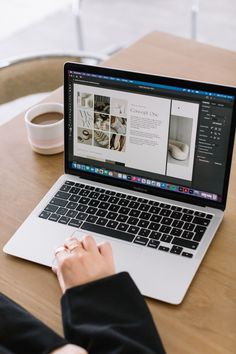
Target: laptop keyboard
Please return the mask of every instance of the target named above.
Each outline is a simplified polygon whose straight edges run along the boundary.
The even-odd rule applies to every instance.
[[[38,217],[45,219],[79,228],[86,231],[98,233],[118,239],[159,250],[163,252],[167,252],[185,257],[192,258],[202,239],[206,230],[209,225],[213,215],[202,212],[173,205],[159,202],[145,198],[141,198],[126,194],[70,181],[66,181]]]

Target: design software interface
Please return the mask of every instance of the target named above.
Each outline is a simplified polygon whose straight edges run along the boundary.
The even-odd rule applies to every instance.
[[[223,187],[234,100],[234,96],[158,84],[81,72],[69,71],[69,115],[68,119],[69,129],[69,156],[70,168],[120,179],[127,180],[131,182],[191,195],[220,202],[222,198]]]

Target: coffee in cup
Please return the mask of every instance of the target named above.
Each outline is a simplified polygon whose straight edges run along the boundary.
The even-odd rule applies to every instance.
[[[41,154],[50,155],[58,153],[64,151],[64,128],[63,109],[63,105],[58,103],[42,103],[32,107],[26,112],[25,116],[25,120],[29,143],[34,151]]]

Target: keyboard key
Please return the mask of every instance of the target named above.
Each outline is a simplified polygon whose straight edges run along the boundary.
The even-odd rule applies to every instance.
[[[124,223],[119,223],[119,225],[117,227],[118,230],[125,231],[128,229],[129,225]]]
[[[79,203],[82,204],[88,204],[90,200],[90,199],[86,197],[82,197],[79,199]]]
[[[88,209],[88,206],[85,204],[79,204],[77,208],[76,209],[76,210],[84,212]]]
[[[153,206],[152,206],[149,211],[150,213],[157,214],[159,213],[161,209],[159,207]]]
[[[195,235],[193,239],[195,241],[200,242],[206,230],[206,227],[200,225],[196,225],[194,232],[195,232]]]
[[[64,215],[67,213],[68,209],[60,207],[57,211],[57,214]]]
[[[182,208],[177,206],[171,206],[171,210],[172,210],[180,212],[182,211]]]
[[[184,207],[183,211],[184,213],[193,215],[194,213],[194,211],[190,209],[185,209]]]
[[[177,254],[177,255],[181,254],[181,253],[183,249],[182,247],[177,246],[173,246],[170,251],[170,253]]]
[[[159,240],[162,234],[161,232],[152,231],[149,237],[149,238],[157,240]]]
[[[193,222],[193,223],[205,226],[208,226],[210,222],[210,219],[207,219],[199,217],[194,217]]]
[[[184,214],[183,213],[182,220],[187,222],[191,222],[193,218],[193,216],[189,214]]]
[[[138,223],[139,219],[134,217],[129,217],[127,221],[128,224],[132,225],[136,225]]]
[[[170,243],[173,237],[169,235],[163,234],[160,240],[161,241],[168,243]]]
[[[104,194],[100,194],[100,197],[99,195],[98,200],[102,201],[106,201],[105,202],[109,199],[109,195]]]
[[[50,212],[46,211],[42,211],[39,216],[41,218],[46,219],[52,214]]]
[[[111,204],[108,209],[111,211],[116,212],[120,209],[120,206],[118,205]]]
[[[75,218],[78,213],[77,211],[73,210],[68,210],[67,214],[66,215],[66,216],[71,218]]]
[[[78,195],[72,194],[69,199],[70,201],[74,202],[78,202],[78,201],[80,198],[80,196]]]
[[[55,214],[51,214],[49,218],[48,219],[48,220],[55,221],[55,222],[59,220],[58,219],[62,216],[61,215]]]
[[[65,184],[61,186],[60,190],[62,191],[69,192],[69,190],[72,188],[68,185]]]
[[[128,214],[130,210],[129,208],[125,207],[120,207],[119,212],[119,213],[124,214]]]
[[[97,207],[98,206],[100,202],[97,200],[89,200],[91,201],[87,204],[90,206]]]
[[[152,239],[150,239],[147,246],[152,248],[157,249],[158,245],[159,247],[160,242],[156,240]]]
[[[105,216],[109,219],[115,220],[118,215],[118,213],[112,212],[108,212],[107,216]]]
[[[107,211],[103,209],[98,209],[96,215],[100,217],[105,217],[107,215]]]
[[[192,239],[194,235],[194,233],[190,231],[183,231],[182,236],[184,238],[188,239]]]
[[[138,234],[141,236],[148,237],[151,231],[147,229],[141,228]]]
[[[181,212],[173,211],[170,215],[171,218],[176,219],[181,219],[181,218],[183,214]]]
[[[78,227],[78,228],[82,225],[82,221],[81,221],[77,219],[71,219],[69,223],[67,224],[71,226]]]
[[[118,222],[113,220],[109,220],[106,226],[112,228],[116,229],[115,228],[117,227],[118,223]]]
[[[80,196],[88,196],[90,193],[90,191],[86,189],[81,189],[79,193]]]
[[[171,205],[163,203],[160,203],[160,207],[162,208],[169,209],[171,208]]]
[[[162,217],[158,215],[152,215],[150,221],[156,222],[159,223],[161,221]]]
[[[126,221],[128,218],[128,216],[123,214],[122,214],[118,215],[118,216],[116,220],[122,222],[126,222]]]
[[[181,228],[182,228],[182,227],[184,223],[183,221],[175,220],[173,220],[172,225],[172,227]]]
[[[197,249],[198,245],[198,243],[193,241],[182,238],[176,237],[174,237],[173,241],[172,239],[172,244],[176,244],[175,245],[184,247],[189,248],[194,250]]]
[[[67,185],[72,186],[76,183],[75,182],[69,181],[65,181],[66,186]]]
[[[91,194],[88,195],[89,198],[96,199],[99,197],[99,193],[93,191],[89,193]]]
[[[99,225],[105,226],[107,224],[108,220],[109,219],[104,218],[100,217],[102,218],[99,218],[96,224]]]
[[[86,211],[88,214],[95,214],[96,213],[98,209],[94,207],[88,207]]]
[[[146,245],[148,243],[148,239],[144,237],[140,236],[136,236],[135,240],[133,242],[137,244],[144,245]]]
[[[142,219],[149,220],[152,214],[147,212],[141,212],[141,215],[139,217]]]
[[[94,232],[108,236],[118,239],[124,240],[130,242],[132,242],[135,236],[132,234],[131,234],[114,229],[109,229],[111,228],[101,226],[97,224],[93,224],[86,222],[85,221],[81,227],[81,229],[88,231]]]
[[[120,199],[118,203],[118,205],[123,206],[127,206],[129,204],[129,200],[125,199]]]
[[[109,196],[108,202],[113,204],[117,204],[119,200],[119,198],[112,196],[110,198]]]
[[[167,216],[167,217],[171,214],[171,210],[166,209],[162,209],[159,214],[163,216]]]
[[[149,222],[150,221],[144,220],[140,220],[137,226],[139,226],[145,228],[148,226]]]
[[[99,203],[98,208],[103,209],[108,209],[109,205],[109,203],[105,202],[103,202],[103,201]]]
[[[172,219],[167,217],[163,217],[161,221],[161,224],[167,225],[171,225],[173,220]]]
[[[159,229],[160,225],[154,222],[152,222],[150,223],[148,228],[151,230],[153,230],[157,231]]]
[[[142,212],[135,209],[131,209],[129,213],[129,216],[138,217],[140,214]]]
[[[176,236],[181,236],[181,235],[183,231],[180,229],[176,228],[172,228],[172,230],[170,232],[171,235]]]
[[[70,202],[67,204],[67,208],[70,209],[77,209],[75,208],[79,205],[78,204],[74,202]]]
[[[212,214],[208,214],[207,213],[206,218],[211,219],[213,218],[213,215]]]
[[[137,201],[141,203],[148,203],[148,200],[144,198],[138,198]]]
[[[138,209],[142,211],[148,211],[150,209],[150,205],[142,203],[141,203]]]
[[[140,228],[136,226],[130,226],[128,230],[126,231],[129,233],[133,234],[137,234]]]
[[[59,207],[54,205],[48,204],[44,210],[47,211],[51,212],[55,212],[58,208]]]
[[[94,223],[97,221],[98,217],[94,215],[88,215],[87,219],[86,220],[87,222]]]
[[[128,207],[134,209],[138,209],[138,208],[140,205],[140,203],[134,201],[130,201],[128,205]]]
[[[195,210],[194,215],[201,217],[203,217],[203,218],[207,215],[203,212],[196,211]]]
[[[195,224],[185,222],[184,226],[183,227],[184,230],[192,231],[194,229],[195,225]]]
[[[88,215],[88,214],[81,212],[80,211],[76,217],[76,219],[82,220],[86,220],[86,219]]]
[[[182,254],[181,255],[188,258],[192,258],[193,256],[193,254],[191,253],[186,252],[182,252]]]
[[[61,216],[61,217],[58,221],[59,223],[64,224],[68,224],[68,223],[70,220],[70,218],[66,216]]]
[[[165,246],[159,246],[158,250],[164,251],[167,252],[169,251],[169,248]]]
[[[166,225],[161,225],[160,229],[159,230],[159,231],[167,234],[171,231],[171,227]]]
[[[78,194],[79,193],[81,189],[76,187],[73,187],[70,189],[70,193],[73,194]]]
[[[66,201],[68,200],[65,200],[57,198],[54,197],[50,202],[50,204],[51,204],[59,206],[65,207],[68,202]]]

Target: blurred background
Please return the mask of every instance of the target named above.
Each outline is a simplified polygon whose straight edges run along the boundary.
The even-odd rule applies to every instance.
[[[80,48],[78,29],[75,15],[79,5],[84,46],[85,50],[101,52],[114,45],[126,45],[153,30],[162,31],[189,38],[194,36],[199,41],[235,51],[236,47],[236,0],[230,0],[118,0],[41,0],[37,1],[31,0],[0,0],[0,59],[11,56],[20,55],[34,51],[73,51]],[[195,35],[192,31],[195,27]]]
[[[236,52],[236,0],[93,0],[0,0],[0,64],[7,62],[6,59],[31,55],[37,53],[45,54],[50,53],[75,53],[80,50],[87,51],[99,54],[110,53],[126,46],[152,31],[160,31],[192,39]],[[27,96],[10,103],[0,105],[0,125],[4,123],[21,111],[43,98],[46,94],[41,94]]]

